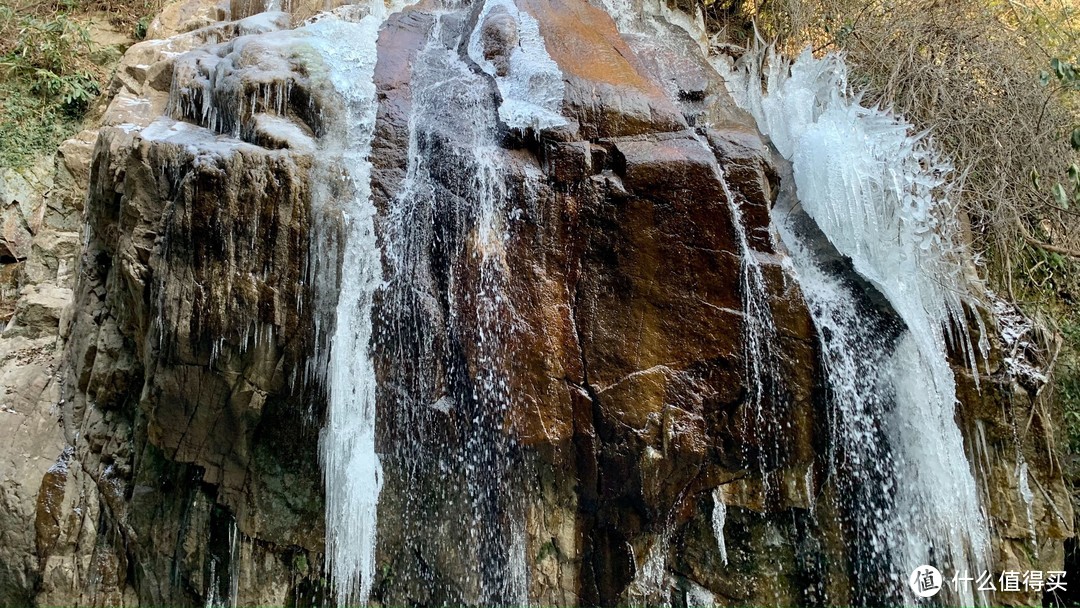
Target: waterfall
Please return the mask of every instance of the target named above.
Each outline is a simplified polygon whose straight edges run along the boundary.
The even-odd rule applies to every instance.
[[[720,180],[730,207],[732,222],[740,249],[740,284],[744,314],[743,331],[746,354],[744,358],[745,375],[749,397],[749,418],[744,422],[748,427],[751,443],[758,453],[753,459],[758,461],[765,494],[770,490],[770,472],[775,468],[781,445],[785,405],[785,391],[776,347],[780,342],[758,253],[749,243],[742,211],[743,201],[732,191],[722,174]],[[749,443],[744,449],[750,449]]]
[[[946,196],[945,177],[951,167],[936,155],[925,136],[913,135],[911,125],[882,110],[863,107],[847,90],[846,67],[837,55],[816,60],[807,50],[791,65],[771,50],[748,53],[733,69],[726,69],[728,86],[736,101],[753,115],[761,129],[792,164],[799,205],[774,209],[774,220],[789,251],[819,333],[828,380],[831,430],[834,449],[843,456],[840,492],[852,513],[849,523],[860,576],[892,579],[881,583],[886,600],[896,600],[908,573],[921,564],[936,564],[944,571],[981,572],[988,544],[986,523],[954,413],[957,389],[948,357],[948,339],[971,352],[965,324],[956,220]],[[842,282],[799,229],[803,212],[854,271],[887,301],[899,323],[866,315],[865,289]],[[970,586],[959,589],[959,603],[971,605],[977,596]]]
[[[327,66],[328,77],[344,103],[343,131],[324,139],[329,164],[326,173],[338,176],[339,186],[349,193],[342,202],[322,192],[324,221],[339,221],[342,236],[333,333],[330,339],[327,380],[329,399],[326,425],[320,439],[326,494],[326,568],[339,605],[367,602],[375,570],[377,510],[382,484],[382,467],[375,447],[376,377],[371,351],[373,298],[383,283],[380,253],[374,229],[375,208],[371,196],[369,155],[377,106],[373,78],[378,30],[388,13],[380,1],[372,4],[371,13],[355,23],[327,16],[301,29]],[[335,267],[339,251],[329,247],[335,258],[323,261],[324,267]]]
[[[830,432],[829,466],[834,472],[843,467],[836,476],[837,492],[846,502],[846,526],[852,540],[853,588],[869,595],[883,595],[893,600],[902,588],[894,562],[908,524],[900,516],[891,497],[900,491],[890,444],[879,422],[897,414],[889,381],[889,359],[898,328],[860,304],[855,286],[824,270],[811,249],[798,235],[797,217],[792,210],[778,208],[776,226],[791,256],[795,273],[817,327],[823,364],[827,374],[829,394],[827,414]]]
[[[470,603],[526,606],[528,597],[523,491],[516,479],[516,447],[505,427],[512,397],[507,370],[509,304],[506,247],[514,204],[529,193],[518,193],[509,182],[501,136],[506,125],[520,127],[558,124],[562,120],[553,110],[552,88],[562,83],[551,79],[551,61],[535,54],[544,50],[535,25],[509,3],[492,1],[474,22],[483,24],[483,16],[497,7],[518,24],[523,47],[534,52],[527,58],[517,49],[510,59],[531,76],[521,81],[501,77],[479,48],[477,25],[469,26],[468,9],[439,11],[412,65],[407,166],[401,189],[387,204],[384,247],[389,270],[384,322],[388,330],[379,343],[394,367],[393,426],[403,434],[394,445],[406,495],[401,516],[414,550],[447,555],[467,568],[463,601]],[[453,532],[437,539],[423,536],[422,525],[455,527]],[[437,442],[450,425],[459,436],[454,442]],[[430,480],[424,470],[442,470],[448,477]],[[423,578],[423,572],[403,573],[404,578]]]

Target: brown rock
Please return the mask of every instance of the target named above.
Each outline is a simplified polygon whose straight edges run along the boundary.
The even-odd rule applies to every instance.
[[[569,183],[581,180],[593,173],[593,161],[592,146],[586,142],[547,142],[544,147],[544,157],[543,161],[545,173],[558,183]]]
[[[548,53],[563,72],[566,83],[563,112],[567,118],[579,124],[582,139],[590,139],[682,130],[687,126],[679,111],[666,96],[660,86],[649,78],[644,68],[620,36],[610,15],[583,0],[518,0],[518,5],[537,20]]]
[[[4,331],[3,336],[24,335],[34,337],[58,334],[61,316],[64,310],[72,302],[72,292],[70,288],[61,287],[47,284],[26,286],[21,292],[12,322]]]
[[[82,130],[73,137],[61,143],[57,153],[58,168],[57,173],[57,180],[62,186],[84,192],[88,190],[89,186],[90,167],[95,143],[98,135],[97,130]]]
[[[648,35],[636,34],[623,35],[627,42],[650,76],[663,87],[667,96],[677,104],[688,124],[695,126],[726,124],[736,124],[754,128],[753,118],[737,107],[728,93],[723,80],[701,52],[700,41],[694,39],[681,27],[660,18],[650,18],[646,31],[654,32]]]
[[[711,151],[695,138],[683,137],[655,140],[627,140],[614,142],[616,168],[627,188],[644,196],[654,190],[661,190],[685,197],[693,196],[709,199],[722,198],[724,194],[720,185],[720,177],[716,171],[716,161]]]
[[[412,108],[411,77],[415,58],[422,48],[434,23],[433,17],[416,6],[391,16],[380,31],[378,45],[378,56],[374,76],[379,103],[371,155],[372,165],[372,190],[377,205],[386,205],[398,190],[408,165],[409,120]]]
[[[747,231],[752,246],[761,251],[768,252],[773,250],[772,238],[769,232],[769,212],[777,197],[779,177],[771,161],[772,153],[755,128],[730,124],[724,128],[708,129],[706,133],[708,143],[715,153],[728,183],[735,191],[741,193],[740,200],[743,215],[750,227],[761,227]]]
[[[497,76],[506,77],[509,73],[509,57],[512,49],[518,45],[518,39],[517,24],[504,7],[499,6],[490,11],[481,25],[481,41],[484,58],[492,62],[495,67]]]

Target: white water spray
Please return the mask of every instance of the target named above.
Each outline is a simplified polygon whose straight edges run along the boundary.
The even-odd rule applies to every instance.
[[[503,428],[513,398],[507,373],[508,265],[506,258],[512,205],[516,200],[505,164],[507,157],[500,145],[498,119],[520,128],[550,125],[547,91],[551,84],[542,58],[530,57],[530,64],[513,51],[511,73],[494,78],[504,101],[497,114],[492,106],[491,65],[484,59],[476,31],[461,28],[457,8],[438,12],[423,48],[418,51],[412,66],[407,170],[399,194],[389,201],[383,239],[389,271],[387,316],[414,319],[403,336],[391,337],[391,351],[431,366],[402,383],[402,399],[394,404],[399,426],[414,418],[416,403],[441,393],[431,408],[460,417],[461,446],[435,446],[425,443],[423,421],[411,426],[396,447],[401,460],[439,459],[464,487],[436,491],[462,494],[465,507],[450,516],[465,523],[462,547],[452,548],[468,566],[462,602],[489,605],[528,605],[528,568],[522,491],[515,478],[512,439]],[[503,2],[492,0],[478,18],[499,7],[513,20],[524,41],[529,35],[528,18]],[[445,288],[427,275],[433,255],[445,256]],[[441,372],[436,362],[449,362],[448,385],[428,386]],[[430,506],[418,502],[406,506],[406,518],[416,508],[421,521],[429,516]],[[472,341],[469,355],[455,350],[451,340],[466,336]],[[447,295],[445,309],[432,305],[443,288]],[[435,339],[428,332],[445,331],[450,340]],[[416,362],[399,359],[395,366],[405,369]],[[408,483],[427,483],[419,477],[407,477]],[[419,346],[415,351],[399,348],[401,344]],[[461,57],[463,42],[470,57]],[[424,541],[438,546],[446,540]]]
[[[953,419],[956,400],[955,380],[947,357],[947,337],[957,338],[968,348],[962,305],[965,297],[953,211],[942,194],[948,167],[921,136],[913,136],[911,125],[886,112],[863,107],[847,90],[846,68],[840,58],[831,55],[819,60],[806,51],[791,65],[771,51],[750,53],[735,70],[726,70],[728,86],[737,102],[751,113],[785,158],[792,162],[799,203],[838,251],[851,261],[855,271],[881,292],[906,327],[879,372],[894,405],[885,420],[868,419],[857,410],[861,399],[882,393],[880,383],[847,375],[860,366],[846,366],[834,355],[829,372],[834,392],[851,391],[837,397],[842,420],[868,428],[880,422],[889,446],[895,495],[892,508],[895,526],[891,522],[872,536],[896,545],[891,566],[894,576],[903,577],[917,565],[934,561],[955,570],[980,571],[987,547],[987,529],[973,476],[965,456],[961,434]],[[805,258],[798,273],[820,329],[837,315],[822,309],[831,303],[821,296],[821,280],[808,280],[813,262]],[[961,603],[973,604],[974,593],[968,588],[960,591]],[[799,263],[800,246],[785,239]],[[833,322],[832,334],[845,329]]]

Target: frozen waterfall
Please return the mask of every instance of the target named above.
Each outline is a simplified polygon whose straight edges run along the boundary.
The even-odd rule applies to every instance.
[[[322,212],[341,222],[341,261],[333,333],[330,339],[327,376],[329,399],[327,421],[320,440],[326,492],[326,526],[327,572],[340,604],[367,602],[374,576],[378,502],[382,486],[382,468],[375,444],[376,398],[376,374],[371,354],[373,297],[383,283],[380,252],[375,236],[374,217],[376,213],[370,190],[371,163],[368,159],[377,108],[373,78],[378,30],[388,14],[382,3],[371,3],[371,13],[354,23],[328,15],[301,29],[327,66],[329,78],[345,104],[345,131],[325,140],[329,175],[338,171],[345,191],[352,193],[344,201],[326,200],[323,205],[336,204]],[[337,260],[325,260],[326,267],[332,267]]]
[[[925,136],[913,135],[911,125],[883,110],[863,107],[848,90],[844,61],[833,54],[817,60],[807,50],[791,64],[770,49],[749,52],[727,75],[729,90],[792,165],[799,204],[779,205],[773,214],[818,328],[828,375],[833,443],[845,458],[841,484],[849,491],[860,575],[894,579],[886,588],[898,593],[907,574],[920,564],[936,564],[944,571],[978,572],[983,568],[988,542],[985,518],[954,415],[957,389],[948,358],[948,338],[970,354],[964,311],[954,215],[946,196],[944,178],[951,168],[937,156]],[[861,277],[885,298],[898,319],[868,317],[856,294],[860,287],[846,284],[825,269],[826,264],[800,233],[800,213],[806,214]],[[958,602],[970,606],[977,598],[970,585],[959,590]]]

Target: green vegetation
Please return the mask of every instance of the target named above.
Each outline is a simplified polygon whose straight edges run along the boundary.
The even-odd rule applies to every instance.
[[[1049,87],[1053,83],[1053,87],[1048,95],[1048,100],[1053,98],[1054,94],[1064,94],[1080,91],[1080,67],[1066,60],[1056,57],[1050,61],[1051,72],[1044,71],[1040,72],[1040,82],[1045,87]],[[1080,206],[1080,168],[1076,163],[1072,163],[1067,170],[1067,180],[1063,183],[1056,180],[1050,190],[1057,205],[1064,210],[1068,210],[1071,202]],[[1071,148],[1075,151],[1080,151],[1080,125],[1072,129],[1068,137]],[[1041,190],[1040,177],[1036,168],[1032,168],[1032,180],[1037,190]]]
[[[28,162],[37,154],[50,150],[77,128],[80,119],[100,90],[100,76],[86,63],[93,50],[88,31],[63,11],[43,17],[7,6],[0,6],[0,70],[0,97],[4,98],[0,110],[0,166],[19,166]]]
[[[306,553],[298,552],[294,554],[293,561],[293,571],[300,576],[306,576],[309,571],[309,564]]]
[[[1058,396],[1064,404],[1075,404],[1080,403],[1080,362],[1074,356],[1061,362],[1056,385]],[[1070,451],[1075,454],[1080,454],[1080,408],[1068,407],[1064,411],[1064,420],[1066,428]],[[1080,324],[1069,322],[1061,327],[1063,336],[1066,342],[1074,344],[1080,342]]]
[[[140,18],[136,23],[134,27],[133,35],[136,40],[145,40],[149,26],[152,20],[151,16],[147,15]]]
[[[157,11],[157,0],[114,0],[91,2],[83,0],[45,0],[0,5],[0,167],[19,167],[32,162],[38,155],[52,151],[61,141],[75,132],[105,85],[110,67],[119,57],[114,49],[101,49],[94,43],[86,23],[91,15],[98,19],[105,19],[138,39],[145,37],[151,15]]]
[[[32,162],[36,155],[51,150],[77,130],[78,120],[65,115],[54,105],[47,104],[19,83],[2,82],[0,86],[0,136],[0,167],[20,167]]]

